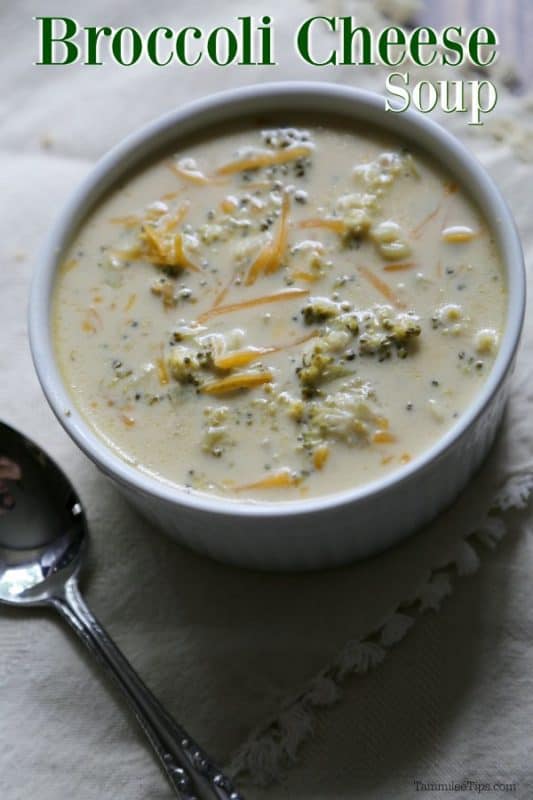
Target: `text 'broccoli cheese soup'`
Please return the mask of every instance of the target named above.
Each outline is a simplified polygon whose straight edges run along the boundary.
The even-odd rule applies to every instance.
[[[55,347],[64,378],[77,407],[99,436],[129,464],[170,484],[241,500],[284,501],[333,492],[361,485],[401,468],[433,444],[459,419],[487,378],[497,351],[505,317],[506,289],[498,250],[483,218],[460,187],[424,155],[373,129],[308,125],[280,128],[276,122],[197,141],[134,175],[103,201],[79,231],[58,274],[54,302]]]

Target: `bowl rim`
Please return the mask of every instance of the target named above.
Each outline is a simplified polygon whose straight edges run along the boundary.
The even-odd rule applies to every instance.
[[[46,240],[37,262],[31,286],[28,314],[30,348],[36,372],[47,400],[61,425],[80,448],[101,470],[120,484],[141,494],[193,510],[240,517],[304,515],[373,498],[412,479],[437,461],[461,439],[490,404],[510,369],[519,343],[525,311],[526,289],[524,260],[517,228],[506,202],[492,179],[470,151],[456,138],[433,120],[410,109],[399,114],[385,111],[383,95],[357,88],[325,82],[303,81],[286,81],[237,88],[209,95],[163,115],[129,135],[105,154],[71,195]],[[202,130],[201,119],[207,114],[218,116],[225,123],[234,122],[243,105],[261,103],[261,113],[274,113],[279,100],[294,103],[294,113],[298,115],[333,104],[338,106],[336,114],[343,117],[342,104],[351,104],[353,109],[343,111],[348,120],[358,118],[352,106],[358,104],[362,117],[367,112],[384,131],[397,130],[402,139],[423,140],[423,150],[440,162],[442,154],[454,162],[459,179],[470,195],[478,194],[475,203],[484,205],[483,211],[498,242],[507,281],[507,314],[499,351],[489,375],[469,406],[454,425],[430,447],[424,450],[408,464],[384,476],[352,488],[308,498],[277,501],[241,500],[187,489],[145,472],[125,460],[94,431],[78,410],[63,381],[54,353],[51,317],[51,301],[56,272],[65,245],[86,215],[95,203],[119,177],[157,150],[159,138],[175,130],[179,141],[179,123],[199,119],[197,130]]]

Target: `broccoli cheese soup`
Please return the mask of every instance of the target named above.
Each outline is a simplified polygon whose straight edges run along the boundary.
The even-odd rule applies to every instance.
[[[416,148],[365,127],[326,127],[306,122],[289,127],[274,123],[228,130],[186,146],[131,176],[101,203],[77,233],[57,277],[53,309],[55,346],[64,379],[80,412],[109,447],[140,470],[181,487],[242,500],[282,501],[345,490],[398,470],[438,440],[462,415],[491,371],[505,319],[506,289],[499,254],[490,230],[464,190]]]

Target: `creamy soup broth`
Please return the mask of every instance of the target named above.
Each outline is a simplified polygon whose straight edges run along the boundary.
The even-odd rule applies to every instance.
[[[442,437],[468,408],[490,372],[504,324],[506,292],[500,258],[490,230],[461,187],[412,146],[372,130],[304,124],[286,128],[276,122],[226,132],[189,144],[133,175],[102,202],[77,233],[58,275],[53,310],[56,354],[73,402],[98,435],[128,463],[170,484],[241,500],[283,501],[334,492],[363,484],[400,469]]]

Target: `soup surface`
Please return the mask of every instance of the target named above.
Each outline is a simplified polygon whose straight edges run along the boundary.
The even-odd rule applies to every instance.
[[[438,440],[463,414],[490,372],[504,324],[506,291],[499,255],[490,230],[463,190],[420,152],[374,130],[310,125],[284,127],[273,124],[223,132],[215,138],[199,140],[135,174],[102,202],[79,231],[58,274],[53,308],[56,353],[72,399],[98,435],[127,462],[165,482],[230,498],[280,502],[348,489],[399,469]]]

